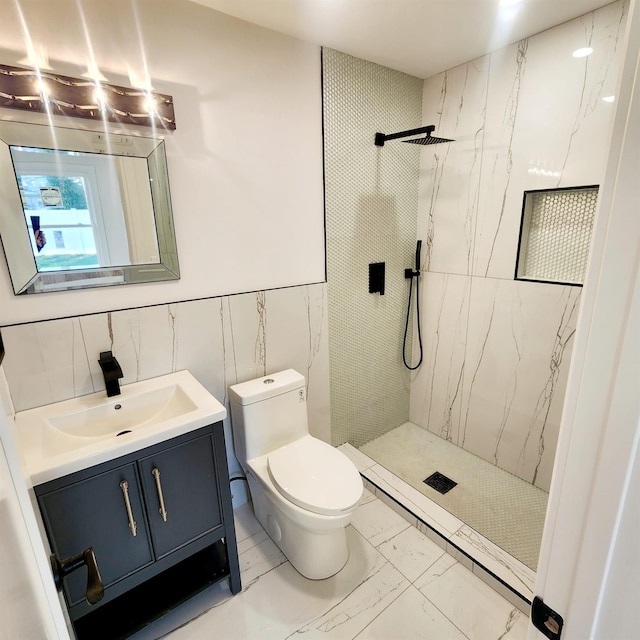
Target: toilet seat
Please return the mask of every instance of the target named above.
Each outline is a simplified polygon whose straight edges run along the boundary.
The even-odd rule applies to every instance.
[[[323,515],[338,515],[354,508],[362,496],[363,485],[359,473],[351,461],[341,452],[326,443],[311,436],[304,437],[276,450],[268,455],[268,472],[275,486],[282,495],[301,508]]]

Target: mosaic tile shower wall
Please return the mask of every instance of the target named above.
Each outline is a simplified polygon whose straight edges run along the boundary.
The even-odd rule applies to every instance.
[[[402,347],[409,281],[404,279],[404,269],[413,265],[415,250],[418,200],[419,149],[396,140],[378,148],[374,144],[375,132],[391,133],[421,126],[422,80],[336,51],[323,49],[323,76],[329,335],[332,441],[336,445],[349,441],[356,447],[398,426],[408,419],[410,376],[402,361]],[[385,295],[368,293],[368,265],[375,262],[386,262]],[[411,355],[411,344],[407,344],[407,355]]]

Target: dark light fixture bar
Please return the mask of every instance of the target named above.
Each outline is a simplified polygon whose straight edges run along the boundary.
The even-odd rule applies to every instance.
[[[172,96],[138,89],[134,89],[103,83],[88,79],[80,79],[47,72],[4,65],[0,65],[0,107],[11,108],[42,113],[50,111],[52,115],[59,115],[126,124],[161,127],[174,130],[176,126]]]

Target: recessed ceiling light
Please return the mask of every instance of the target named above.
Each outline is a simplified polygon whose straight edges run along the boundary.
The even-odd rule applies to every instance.
[[[602,100],[608,102],[614,102],[615,98],[615,95],[611,95],[609,96],[603,97]]]
[[[573,57],[578,58],[585,57],[589,55],[594,51],[591,47],[584,47],[578,49],[573,52]]]

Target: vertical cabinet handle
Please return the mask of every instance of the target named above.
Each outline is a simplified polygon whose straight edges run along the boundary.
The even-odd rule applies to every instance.
[[[120,483],[120,487],[122,491],[126,508],[130,531],[131,531],[133,537],[137,536],[137,529],[135,521],[133,515],[129,495],[128,486],[128,482],[123,479]]]
[[[152,473],[155,479],[159,503],[160,505],[159,512],[161,515],[164,522],[168,521],[167,520],[167,512],[165,506],[162,488],[160,477],[160,472],[158,468],[154,466]]]

